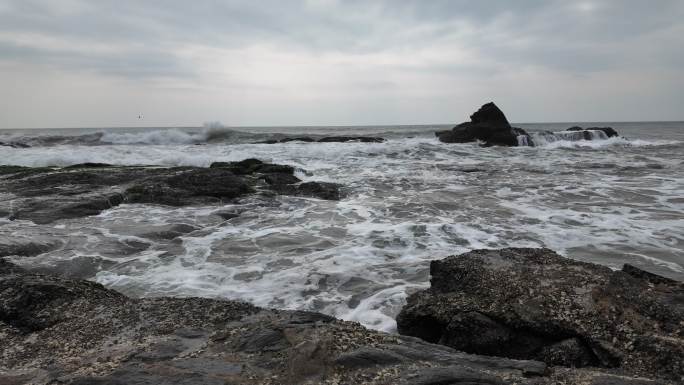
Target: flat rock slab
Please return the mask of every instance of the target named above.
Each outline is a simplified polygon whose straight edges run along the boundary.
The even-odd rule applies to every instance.
[[[233,201],[252,194],[260,194],[264,196],[283,195],[303,196],[331,200],[340,200],[340,185],[334,183],[316,182],[303,182],[295,176],[293,166],[265,163],[257,159],[248,159],[238,162],[216,162],[208,168],[194,167],[118,166],[94,163],[80,164],[61,168],[51,167],[34,168],[17,166],[0,166],[0,214],[11,219],[27,219],[39,224],[50,223],[56,220],[96,215],[107,209],[126,203],[140,203],[179,206],[222,203]],[[15,253],[33,253],[30,248]]]
[[[356,323],[341,321],[319,313],[262,309],[241,302],[196,298],[131,299],[95,283],[27,272],[0,259],[0,384],[97,384],[101,385],[166,384],[489,384],[591,384],[594,379],[601,379],[601,384],[640,384],[625,376],[601,370],[552,370],[543,362],[473,355],[411,337],[387,334],[369,330]],[[642,384],[665,384],[663,382],[647,381]]]
[[[548,249],[503,249],[499,250],[477,250],[431,263],[431,288],[411,295],[397,319],[399,332],[470,353],[543,361],[553,366],[613,368],[627,374],[678,381],[684,380],[684,284],[627,265],[623,271],[613,271],[606,267],[567,259]]]

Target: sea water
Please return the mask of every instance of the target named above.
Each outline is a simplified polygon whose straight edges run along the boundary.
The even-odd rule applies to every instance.
[[[283,195],[270,200],[254,196],[220,206],[177,207],[125,204],[92,217],[62,220],[46,225],[0,217],[0,236],[58,241],[61,247],[34,257],[13,257],[20,265],[50,267],[64,261],[93,256],[103,262],[91,279],[132,296],[197,296],[245,300],[264,307],[318,311],[390,332],[397,328],[394,319],[409,293],[429,287],[429,261],[479,248],[547,247],[571,258],[603,264],[618,269],[626,262],[669,277],[684,280],[684,123],[589,123],[581,126],[613,126],[622,136],[617,138],[596,137],[591,142],[560,132],[578,123],[516,125],[530,131],[537,147],[482,147],[477,144],[440,144],[433,132],[449,126],[295,127],[226,128],[216,123],[194,128],[0,130],[0,142],[32,146],[26,148],[0,147],[0,163],[30,166],[64,166],[88,161],[124,165],[208,166],[212,162],[254,158],[296,167],[299,179],[341,183],[344,196],[339,202]],[[369,135],[387,138],[385,143],[305,143],[257,144],[253,143],[290,136],[320,137],[328,135]],[[190,225],[197,229],[172,240],[146,236],[171,224]],[[214,213],[229,210],[240,215],[227,220]]]

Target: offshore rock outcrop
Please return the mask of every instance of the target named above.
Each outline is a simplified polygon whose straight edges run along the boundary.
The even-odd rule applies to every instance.
[[[678,383],[684,379],[684,284],[626,265],[622,271],[613,271],[606,267],[567,259],[547,249],[503,249],[499,250],[478,250],[430,263],[431,287],[427,290],[413,294],[397,318],[399,332],[470,353],[522,359],[540,360],[555,366],[612,368],[617,372],[653,378],[662,378]]]
[[[123,203],[144,203],[177,206],[218,203],[235,200],[251,194],[272,195],[279,194],[314,197],[333,200],[340,199],[339,185],[333,183],[315,182],[303,182],[294,175],[294,168],[290,166],[265,163],[256,159],[247,159],[240,162],[213,163],[210,168],[191,167],[121,166],[93,163],[80,164],[62,168],[52,167],[42,167],[0,166],[0,194],[4,195],[0,205],[0,215],[14,219],[27,219],[37,223],[49,223],[59,219],[82,217],[96,214]]]
[[[471,121],[462,123],[453,128],[452,130],[436,132],[436,135],[441,142],[450,143],[463,143],[481,141],[487,146],[497,145],[506,146],[533,145],[532,140],[528,134],[523,129],[512,127],[509,123],[503,112],[492,102],[484,105],[477,111],[470,116]]]
[[[592,131],[600,131],[604,133],[606,137],[610,138],[611,137],[618,137],[619,135],[616,130],[611,127],[593,127],[583,128],[578,126],[574,126],[567,129],[566,131],[577,132],[581,132],[583,135],[585,140],[592,140],[593,138]]]
[[[380,143],[385,142],[385,139],[380,137],[360,136],[329,136],[316,138],[308,136],[301,136],[297,137],[286,137],[278,139],[270,139],[265,141],[257,142],[257,144],[271,144],[293,142],[295,141],[313,143],[313,142],[324,143],[345,143],[349,142],[372,143]]]
[[[113,385],[170,384],[224,385],[229,384],[436,384],[545,385],[557,384],[628,385],[663,384],[667,382],[636,379],[602,370],[550,368],[543,362],[471,355],[409,337],[370,331],[357,324],[310,312],[267,310],[241,302],[194,298],[132,299],[92,282],[59,278],[48,275],[30,274],[0,258],[0,384],[30,384]]]

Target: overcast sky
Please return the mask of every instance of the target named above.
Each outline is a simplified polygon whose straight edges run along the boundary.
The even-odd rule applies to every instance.
[[[311,125],[456,123],[467,119],[468,115],[486,101],[495,101],[513,122],[684,120],[684,0],[549,1],[367,0],[252,1],[0,0],[0,127],[198,126],[207,121],[220,121],[227,125]]]

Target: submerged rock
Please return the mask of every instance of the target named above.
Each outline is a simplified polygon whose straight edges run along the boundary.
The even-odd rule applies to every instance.
[[[614,368],[628,374],[679,381],[684,379],[684,284],[644,272],[632,266],[625,267],[624,271],[613,271],[606,267],[567,259],[547,249],[503,249],[499,250],[478,250],[430,263],[431,288],[411,295],[397,319],[399,332],[470,353],[543,361],[550,365],[574,367],[595,367]]]
[[[0,142],[0,146],[3,146],[15,148],[30,148],[31,146],[27,144],[20,142]]]
[[[310,137],[287,137],[280,139],[272,139],[264,141],[258,142],[258,144],[269,144],[286,143],[296,141],[307,142],[312,143],[310,142],[329,143],[333,142],[340,143],[350,142],[373,143],[380,143],[385,141],[385,139],[380,137],[358,136],[330,136],[326,137],[322,137],[317,139]]]
[[[43,237],[10,236],[4,235],[0,235],[0,257],[11,256],[32,257],[61,247],[63,243],[56,239],[47,236]]]
[[[613,137],[618,137],[619,135],[616,130],[611,127],[593,127],[583,128],[578,126],[574,126],[567,129],[566,131],[582,131],[585,140],[592,140],[593,138],[592,131],[600,131],[604,133],[608,138]]]
[[[318,140],[318,142],[352,142],[373,143],[377,143],[384,142],[385,139],[377,137],[367,137],[361,136],[353,137],[341,136],[336,137],[325,137]]]
[[[52,167],[34,168],[11,166],[0,166],[0,193],[12,194],[16,198],[0,203],[0,212],[12,219],[27,219],[37,223],[48,223],[60,219],[94,215],[123,203],[144,203],[177,206],[218,203],[235,200],[245,196],[258,193],[298,195],[323,199],[339,199],[339,184],[308,182],[304,183],[296,177],[292,166],[265,163],[257,159],[248,159],[238,162],[214,162],[210,168],[191,167],[115,166],[106,164],[88,163],[61,168]]]
[[[447,143],[462,143],[478,141],[482,141],[487,146],[497,145],[506,146],[533,145],[531,137],[521,128],[511,127],[504,114],[494,103],[491,102],[484,105],[470,117],[472,121],[461,123],[451,130],[435,132],[440,141]]]
[[[28,273],[0,259],[0,384],[86,384],[90,385],[177,384],[511,384],[661,384],[665,382],[632,379],[618,374],[595,370],[569,370],[548,368],[543,362],[471,355],[409,337],[382,333],[365,329],[358,324],[311,312],[268,310],[240,302],[197,298],[166,298],[132,299],[92,282]]]

